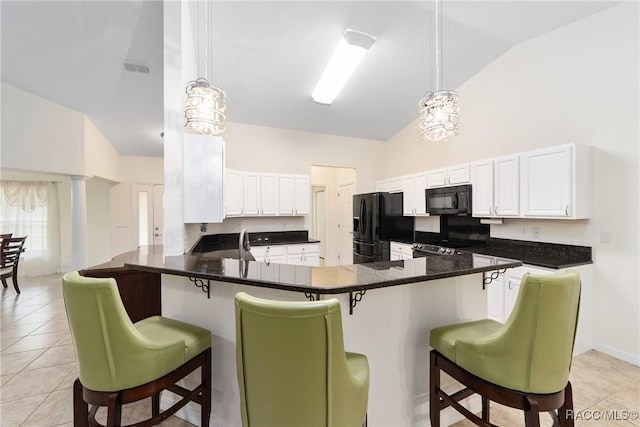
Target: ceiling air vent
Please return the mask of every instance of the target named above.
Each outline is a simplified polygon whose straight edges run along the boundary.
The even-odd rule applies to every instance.
[[[141,62],[139,61],[125,60],[124,65],[125,70],[132,72],[142,73],[147,74],[149,73],[150,69],[147,63]]]

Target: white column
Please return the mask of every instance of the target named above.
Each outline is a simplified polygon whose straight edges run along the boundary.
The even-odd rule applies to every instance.
[[[87,208],[86,185],[87,176],[71,176],[72,192],[71,191],[72,205],[72,269],[79,270],[87,267]]]

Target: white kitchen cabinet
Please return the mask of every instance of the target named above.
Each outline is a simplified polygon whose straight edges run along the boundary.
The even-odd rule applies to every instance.
[[[388,192],[389,190],[389,180],[379,180],[375,182],[375,191],[378,192]]]
[[[260,174],[255,172],[242,172],[243,178],[243,202],[242,215],[247,216],[258,216],[260,213]]]
[[[433,188],[451,185],[457,185],[466,184],[471,182],[471,174],[469,162],[464,164],[456,165],[445,168],[443,168],[427,171],[427,184],[428,188]]]
[[[521,153],[521,209],[523,217],[552,218],[581,219],[590,217],[591,188],[590,157],[590,147],[573,144],[566,144],[532,151]]]
[[[266,216],[278,214],[279,188],[278,174],[268,173],[260,173],[260,215],[264,215]]]
[[[190,134],[184,134],[184,160],[183,215],[185,223],[211,223],[222,222],[224,214],[224,178],[225,174],[224,161],[224,140],[220,137],[207,136]]]
[[[412,259],[413,257],[412,245],[407,243],[395,242],[391,241],[390,244],[390,260],[393,261],[399,260]]]
[[[319,266],[319,244],[296,244],[287,246],[287,263],[291,264],[313,266]]]
[[[306,175],[294,175],[294,215],[308,215],[310,212],[310,201],[311,193],[310,176]]]
[[[403,192],[404,190],[404,184],[403,177],[393,177],[395,178],[390,178],[388,181],[388,192],[392,193]]]
[[[230,169],[226,169],[225,178],[225,217],[241,216],[243,212],[243,204],[244,200],[243,191],[243,173],[240,171]]]
[[[402,177],[403,193],[403,208],[404,216],[429,216],[426,212],[425,191],[427,184],[427,172],[422,172],[417,174],[407,175]]]
[[[279,209],[278,211],[280,215],[308,215],[310,212],[310,195],[311,191],[310,182],[310,177],[307,175],[281,175],[279,177]]]
[[[471,163],[472,201],[473,217],[513,217],[519,215],[520,200],[519,173],[519,155],[513,155]]]
[[[276,263],[286,263],[287,251],[287,245],[275,245],[273,246],[252,246],[251,252],[254,257],[258,262]]]

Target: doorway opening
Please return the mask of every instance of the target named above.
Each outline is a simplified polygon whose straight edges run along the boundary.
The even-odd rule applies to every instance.
[[[318,166],[311,166],[312,201],[311,236],[320,241],[320,256],[323,260],[323,264],[328,266],[352,264],[353,232],[352,228],[353,216],[353,196],[356,185],[356,172],[354,168],[344,167]]]

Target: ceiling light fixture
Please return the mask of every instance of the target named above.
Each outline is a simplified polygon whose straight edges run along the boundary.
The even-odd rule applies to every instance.
[[[205,4],[205,27],[204,38],[205,42],[204,69],[204,76],[188,83],[186,87],[185,127],[198,133],[205,135],[213,135],[223,133],[225,128],[226,95],[223,89],[210,83],[208,79],[208,50],[209,40],[208,29],[209,17],[208,0],[204,0]],[[200,54],[199,50],[200,28],[200,0],[198,0],[198,71],[200,74]]]
[[[357,67],[368,50],[372,46],[376,39],[368,34],[347,29],[315,88],[312,93],[312,97],[315,102],[328,105],[332,103]]]
[[[444,90],[441,89],[441,62],[442,58],[441,21],[442,16],[440,0],[435,0],[435,27],[436,53],[435,57],[436,67],[436,91],[431,91],[427,92],[420,102],[420,112],[421,116],[420,120],[421,136],[423,140],[434,141],[441,141],[453,137],[459,133],[459,112],[458,95],[456,91]]]

